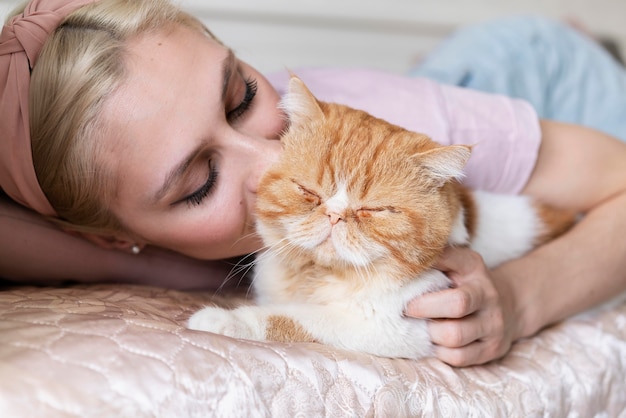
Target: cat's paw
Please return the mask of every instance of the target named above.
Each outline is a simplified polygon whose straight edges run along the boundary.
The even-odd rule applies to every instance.
[[[264,340],[265,332],[259,321],[241,314],[238,310],[230,310],[214,307],[208,307],[199,311],[192,315],[188,322],[188,327],[191,329],[205,331],[223,335],[235,338],[257,340]]]

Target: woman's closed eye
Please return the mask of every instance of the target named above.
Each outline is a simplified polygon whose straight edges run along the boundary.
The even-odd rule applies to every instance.
[[[208,177],[206,181],[202,186],[192,193],[188,195],[181,200],[193,206],[197,206],[201,204],[206,197],[210,195],[213,190],[214,190],[218,175],[218,171],[211,161],[209,161],[209,173]]]
[[[234,108],[227,111],[226,117],[229,122],[234,122],[242,116],[251,108],[252,104],[257,92],[257,88],[258,88],[256,79],[246,78],[244,82],[245,82],[245,92],[243,98],[239,104]]]

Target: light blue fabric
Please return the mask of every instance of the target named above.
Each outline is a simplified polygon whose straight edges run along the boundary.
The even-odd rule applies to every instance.
[[[603,131],[626,141],[626,69],[596,42],[564,24],[546,18],[530,16],[516,16],[467,27],[457,31],[415,68],[411,70],[410,75],[432,78],[441,82],[525,99],[535,107],[540,117],[586,125]]]

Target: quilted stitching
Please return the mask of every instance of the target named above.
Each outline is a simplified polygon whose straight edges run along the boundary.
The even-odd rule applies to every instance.
[[[483,416],[626,416],[626,305],[561,324],[517,344],[505,359],[485,366],[455,369],[432,359],[417,361],[386,359],[332,349],[318,344],[282,344],[241,341],[184,328],[185,321],[194,312],[206,304],[232,305],[234,300],[215,297],[207,293],[182,292],[127,285],[88,285],[63,288],[13,288],[0,293],[0,416],[117,416],[139,417],[226,416],[230,417],[281,416],[426,416],[430,417]]]

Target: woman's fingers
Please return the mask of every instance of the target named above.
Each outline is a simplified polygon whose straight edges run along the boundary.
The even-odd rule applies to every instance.
[[[460,280],[466,276],[479,273],[486,274],[487,272],[483,259],[477,252],[465,247],[448,247],[439,258],[433,267],[444,272],[457,276]]]
[[[455,319],[446,319],[430,321],[428,325],[432,343],[451,348],[460,348],[484,337],[485,335],[484,327],[480,319],[474,317],[459,320]]]
[[[476,313],[461,319],[432,320],[429,324],[429,331],[434,347],[434,353],[436,357],[448,364],[458,367],[481,364],[501,357],[507,353],[513,343],[507,332],[503,312],[497,304],[480,310]]]
[[[480,255],[467,248],[452,248],[446,250],[435,266],[446,273],[453,283],[453,288],[422,295],[409,303],[405,312],[407,316],[429,319],[429,332],[435,348],[435,354],[440,360],[455,366],[465,366],[484,363],[502,356],[510,349],[512,339],[511,332],[513,319],[502,295],[491,278],[490,273]]]
[[[409,302],[405,310],[405,315],[417,318],[428,318],[432,319],[443,318],[463,318],[473,313],[482,306],[482,291],[474,286],[464,286],[461,288],[453,288],[431,293],[425,294]]]
[[[483,306],[485,293],[484,282],[490,282],[488,272],[480,255],[466,248],[448,248],[435,265],[436,268],[446,273],[453,282],[454,288],[431,293],[425,294],[409,302],[405,311],[406,315],[418,318],[462,318],[475,312]]]
[[[459,348],[453,348],[442,346],[434,346],[434,354],[440,360],[452,366],[459,367],[463,367],[483,364],[502,357],[510,350],[510,344],[498,344],[498,341],[493,340],[489,341],[480,341],[480,340]]]

